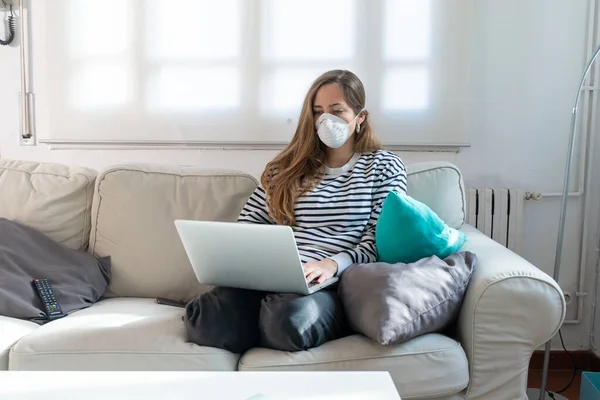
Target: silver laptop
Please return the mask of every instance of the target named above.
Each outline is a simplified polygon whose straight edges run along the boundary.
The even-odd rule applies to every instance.
[[[301,260],[296,244],[292,229],[286,226],[214,222],[176,220],[175,225],[198,281],[203,284],[284,293],[292,293],[308,295],[337,282],[338,278],[334,277],[321,284],[310,283],[306,281]]]

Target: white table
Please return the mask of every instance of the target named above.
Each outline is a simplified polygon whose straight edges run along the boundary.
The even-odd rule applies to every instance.
[[[248,400],[401,400],[388,372],[15,372],[0,372],[0,400],[59,400],[80,399],[93,400],[142,399],[146,400],[163,399],[185,400],[189,399]]]

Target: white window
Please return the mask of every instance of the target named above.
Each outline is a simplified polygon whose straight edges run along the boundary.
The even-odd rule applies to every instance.
[[[447,2],[423,0],[181,0],[174,2],[152,0],[51,0],[31,3],[34,92],[36,96],[38,136],[43,139],[122,141],[177,141],[231,143],[285,143],[292,137],[305,94],[313,80],[328,69],[350,69],[362,79],[367,91],[367,107],[378,135],[384,144],[463,144],[467,142],[466,130],[469,95],[470,31],[473,0]]]

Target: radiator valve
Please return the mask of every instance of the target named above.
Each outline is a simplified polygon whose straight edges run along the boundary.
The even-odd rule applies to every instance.
[[[538,192],[526,192],[525,195],[525,200],[533,200],[538,201],[542,199],[542,194]]]

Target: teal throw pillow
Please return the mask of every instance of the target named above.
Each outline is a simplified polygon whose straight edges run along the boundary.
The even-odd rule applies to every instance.
[[[394,192],[390,192],[383,205],[376,227],[376,245],[378,253],[378,261],[391,264],[400,263],[412,263],[427,257],[436,256],[442,259],[459,250],[467,239],[465,234],[445,224],[434,211],[424,204],[407,195]]]

